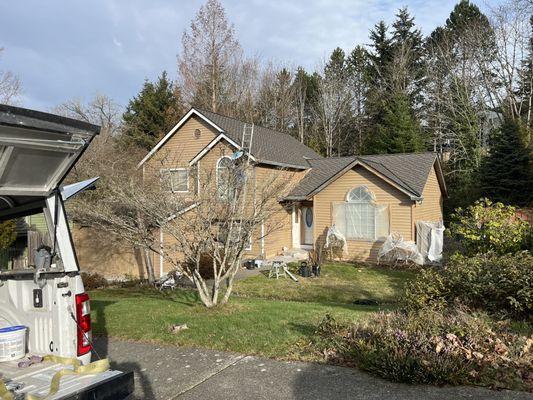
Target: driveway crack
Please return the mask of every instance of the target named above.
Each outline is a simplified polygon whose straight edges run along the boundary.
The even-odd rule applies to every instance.
[[[193,384],[183,389],[178,393],[168,399],[169,400],[174,400],[178,398],[184,394],[190,391],[206,382],[213,377],[224,371],[230,367],[233,366],[243,359],[251,356],[247,356],[241,355],[240,356],[236,356],[234,360],[230,363],[206,376],[200,381]]]

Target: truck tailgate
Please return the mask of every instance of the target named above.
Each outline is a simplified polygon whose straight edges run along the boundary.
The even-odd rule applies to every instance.
[[[133,372],[125,373],[119,371],[109,370],[101,373],[86,375],[67,375],[61,378],[59,390],[51,399],[57,400],[78,399],[107,400],[116,399],[124,399],[133,392]],[[33,365],[27,368],[17,368],[18,361],[0,362],[0,376],[10,390],[15,389],[14,393],[22,398],[28,393],[43,397],[48,394],[52,378],[56,372],[69,367],[62,364],[47,362]]]

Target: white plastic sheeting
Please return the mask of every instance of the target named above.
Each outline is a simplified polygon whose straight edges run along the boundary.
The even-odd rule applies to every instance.
[[[443,233],[445,229],[442,222],[417,221],[416,225],[417,231],[417,243],[418,249],[422,256],[425,262],[429,261],[430,262],[437,263],[441,261],[443,248]]]
[[[332,211],[334,224],[339,232],[347,239],[374,239],[385,238],[389,233],[389,209],[388,205],[381,205],[368,202],[349,202],[343,202],[333,203],[333,209]]]
[[[388,235],[383,245],[378,253],[378,263],[383,260],[391,262],[395,262],[402,261],[406,263],[410,261],[420,265],[424,264],[424,259],[418,250],[417,245],[411,241],[405,241],[401,235],[397,233],[393,233]]]
[[[347,254],[348,250],[347,249],[347,244],[345,236],[338,229],[334,223],[328,230],[326,237],[325,248],[327,249],[338,248],[342,248],[343,254]]]

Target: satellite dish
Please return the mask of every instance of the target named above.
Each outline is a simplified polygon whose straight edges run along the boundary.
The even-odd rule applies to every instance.
[[[236,160],[243,156],[244,152],[241,150],[240,150],[236,152],[231,155],[230,158],[232,160]]]

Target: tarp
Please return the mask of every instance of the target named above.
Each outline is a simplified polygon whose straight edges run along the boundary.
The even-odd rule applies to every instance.
[[[441,261],[443,248],[443,234],[445,229],[442,222],[417,221],[416,225],[417,233],[417,240],[416,240],[418,249],[424,260],[424,263],[430,262],[437,263]]]
[[[413,262],[417,264],[422,265],[424,261],[415,243],[411,241],[405,241],[401,235],[397,233],[393,233],[388,235],[383,245],[378,253],[378,263],[383,260],[391,262],[403,261],[406,262]]]
[[[347,249],[347,243],[345,237],[336,226],[334,223],[331,227],[329,227],[327,232],[325,246],[326,249],[341,248],[343,253],[343,254],[347,254],[348,250]]]

